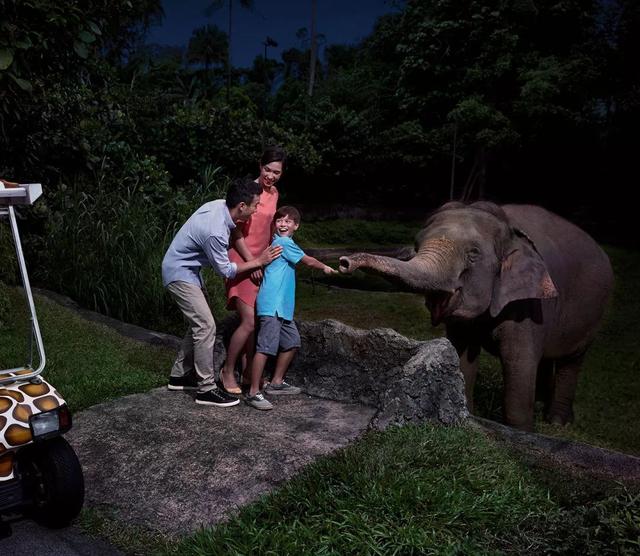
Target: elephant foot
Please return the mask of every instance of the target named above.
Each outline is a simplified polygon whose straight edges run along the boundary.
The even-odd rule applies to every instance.
[[[546,418],[547,422],[556,425],[567,426],[573,423],[574,419],[573,411],[566,412],[560,413],[559,412],[549,413]]]

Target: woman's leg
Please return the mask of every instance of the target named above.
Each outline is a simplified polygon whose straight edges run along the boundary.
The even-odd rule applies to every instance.
[[[235,372],[236,363],[247,342],[249,337],[253,337],[253,333],[255,326],[255,314],[254,307],[248,305],[236,297],[236,309],[240,317],[240,324],[231,337],[227,352],[227,357],[221,373],[221,380],[225,389],[234,388],[238,388]],[[250,369],[250,361],[248,361],[246,366]]]

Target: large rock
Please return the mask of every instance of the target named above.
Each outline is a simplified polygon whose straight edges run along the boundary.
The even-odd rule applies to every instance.
[[[459,360],[455,350],[447,339],[438,339],[426,342],[409,339],[389,329],[359,330],[333,320],[316,322],[297,322],[301,334],[302,346],[293,363],[288,375],[292,382],[301,386],[310,395],[333,400],[367,405],[378,409],[370,425],[374,428],[382,429],[388,426],[428,420],[448,424],[459,423],[469,417],[464,394],[464,380],[459,368]],[[221,323],[215,358],[220,364],[225,360],[224,344],[237,322],[234,318]]]

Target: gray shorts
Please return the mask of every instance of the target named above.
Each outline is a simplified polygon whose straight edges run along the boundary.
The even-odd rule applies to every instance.
[[[256,352],[271,355],[276,355],[279,349],[284,352],[301,346],[299,333],[294,321],[290,321],[274,316],[259,316],[259,326],[257,340]]]

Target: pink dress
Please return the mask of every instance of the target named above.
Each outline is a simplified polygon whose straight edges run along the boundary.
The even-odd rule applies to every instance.
[[[257,210],[242,227],[245,244],[253,256],[257,256],[268,247],[272,238],[272,222],[276,211],[279,194],[276,188],[272,186],[269,191],[263,189]],[[254,307],[259,287],[250,280],[250,272],[237,275],[234,279],[226,281],[227,297],[227,307],[231,309],[235,308],[235,298],[239,298],[250,307]],[[233,262],[239,263],[245,261],[233,247],[229,252],[229,259]]]

